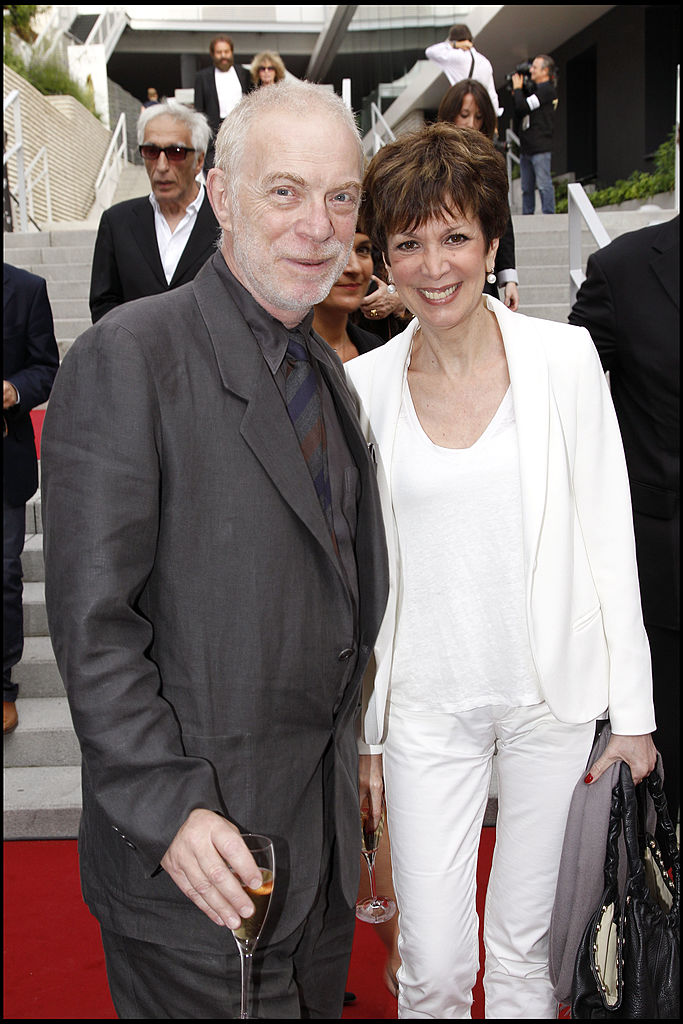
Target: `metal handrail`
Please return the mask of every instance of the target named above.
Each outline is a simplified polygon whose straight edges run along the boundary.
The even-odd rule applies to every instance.
[[[43,179],[46,196],[46,201],[47,223],[52,223],[52,215],[51,196],[49,174],[48,153],[47,148],[43,145],[26,169],[26,190],[28,201],[28,212],[30,218],[35,225],[35,214],[33,202],[33,188]],[[43,167],[36,177],[32,178],[33,170],[39,160],[42,160]]]
[[[128,162],[127,155],[127,140],[126,117],[125,113],[121,113],[111,139],[95,184],[96,203],[101,209],[105,209],[109,206],[122,171]]]
[[[396,141],[396,137],[388,124],[384,118],[378,106],[373,101],[370,108],[371,114],[371,132],[373,143],[373,156],[381,149],[385,142],[377,129],[377,125],[388,137],[389,141]]]
[[[569,183],[568,188],[568,233],[569,255],[570,307],[574,304],[578,291],[586,276],[583,270],[583,264],[581,247],[582,227],[582,220],[585,222],[599,248],[609,245],[611,240],[599,217],[587,196],[582,185],[578,183]]]
[[[14,133],[15,137],[14,145],[8,150],[3,153],[3,163],[7,164],[12,157],[16,155],[17,163],[17,198],[20,222],[22,232],[28,232],[26,185],[24,166],[24,153],[19,90],[13,90],[3,101],[3,112],[4,116],[13,106]]]
[[[100,44],[104,46],[106,60],[108,61],[121,35],[120,27],[128,21],[124,7],[106,7],[99,16],[85,41],[84,46]]]

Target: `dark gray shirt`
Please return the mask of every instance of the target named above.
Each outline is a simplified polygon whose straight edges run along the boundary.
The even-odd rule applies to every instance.
[[[355,545],[358,500],[360,496],[360,474],[348,446],[335,406],[334,396],[319,366],[321,359],[330,362],[330,347],[312,330],[313,308],[296,327],[290,329],[267,312],[233,275],[222,257],[219,258],[214,260],[214,264],[235,303],[254,336],[282,397],[285,402],[285,359],[289,336],[294,334],[305,347],[317,374],[321,392],[322,410],[326,437],[334,529],[342,567],[353,603],[354,615],[357,622],[358,598],[358,584]]]

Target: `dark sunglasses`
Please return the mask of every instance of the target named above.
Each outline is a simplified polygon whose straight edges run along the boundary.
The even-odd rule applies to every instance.
[[[169,162],[181,162],[186,159],[186,154],[197,151],[193,148],[177,145],[162,147],[152,144],[143,144],[139,146],[139,151],[143,159],[156,161],[163,152]]]
[[[275,67],[269,66],[262,66],[258,69],[261,71],[276,71]]]

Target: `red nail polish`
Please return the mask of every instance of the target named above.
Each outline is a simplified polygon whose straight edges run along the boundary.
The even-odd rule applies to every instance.
[[[585,784],[589,784],[593,782],[593,777],[589,772],[584,779]]]

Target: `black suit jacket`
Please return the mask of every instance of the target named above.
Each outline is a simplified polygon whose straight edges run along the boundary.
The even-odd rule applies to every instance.
[[[36,447],[30,411],[47,400],[59,365],[59,356],[45,279],[5,263],[4,268],[3,355],[3,378],[14,385],[21,401],[3,413],[7,433],[3,441],[3,493],[8,505],[19,508],[36,492],[38,484]]]
[[[205,807],[227,816],[242,829],[271,835],[276,847],[276,886],[263,943],[287,936],[303,921],[316,897],[325,832],[336,837],[336,871],[350,906],[357,895],[360,855],[356,733],[360,679],[374,645],[388,593],[388,567],[375,473],[337,357],[320,341],[315,362],[330,387],[358,476],[348,480],[348,514],[354,516],[359,589],[358,616],[283,399],[253,335],[221,278],[223,255],[217,252],[188,286],[119,307],[80,337],[66,355],[46,415],[42,444],[42,489],[45,529],[46,599],[52,640],[83,752],[83,810],[80,833],[80,860],[85,898],[105,927],[155,943],[221,952],[232,937],[205,917],[156,866],[191,809]]]
[[[569,318],[570,322],[589,329],[605,369],[610,371],[611,391],[622,434],[630,480],[644,619],[648,625],[678,628],[680,603],[679,418],[680,388],[679,277],[679,216],[664,223],[625,234],[589,257],[586,280],[581,287]]]
[[[104,212],[101,218],[93,256],[89,302],[93,324],[113,308],[131,300],[168,291],[191,281],[215,250],[219,235],[219,227],[206,193],[193,228],[170,284],[166,281],[157,244],[153,208],[147,196],[118,203]]]
[[[205,114],[215,138],[221,123],[219,101],[215,83],[215,68],[213,64],[197,72],[194,89],[194,107]],[[249,72],[239,64],[233,64],[242,88],[242,92],[246,94],[252,90],[254,86]]]

